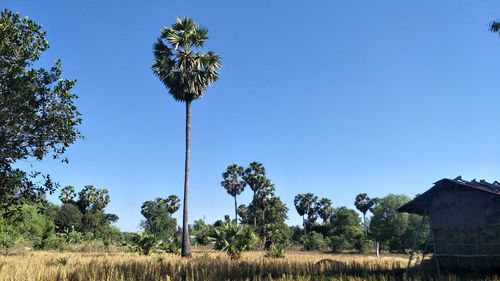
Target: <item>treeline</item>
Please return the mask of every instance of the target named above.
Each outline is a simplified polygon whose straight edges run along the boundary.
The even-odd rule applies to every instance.
[[[117,215],[108,213],[104,210],[111,200],[108,190],[103,188],[97,188],[92,185],[87,185],[76,194],[74,186],[65,186],[60,193],[61,206],[48,201],[44,198],[34,201],[26,201],[13,212],[8,215],[4,214],[0,217],[0,247],[6,249],[17,246],[32,249],[59,250],[97,250],[106,249],[111,245],[124,245],[126,236],[113,224],[119,220]]]
[[[267,256],[282,257],[287,248],[293,246],[308,250],[319,250],[337,252],[353,251],[358,252],[374,251],[378,243],[381,251],[406,252],[413,249],[424,250],[428,239],[428,222],[418,215],[410,215],[397,212],[398,208],[410,200],[407,196],[391,194],[381,198],[371,198],[363,192],[354,198],[354,208],[334,207],[331,200],[327,198],[319,198],[312,193],[299,194],[295,196],[294,205],[296,211],[303,219],[302,226],[288,226],[285,222],[288,217],[289,208],[276,194],[276,185],[267,177],[265,168],[261,163],[252,162],[245,168],[236,164],[229,165],[222,175],[221,185],[234,200],[234,219],[228,215],[212,224],[208,224],[203,220],[195,220],[190,229],[192,244],[199,245],[212,246],[216,249],[228,251],[230,257],[237,258],[245,248],[264,249]],[[148,237],[149,244],[143,243],[147,249],[142,252],[146,253],[152,250],[178,251],[180,246],[180,230],[176,228],[175,220],[171,216],[179,207],[179,200],[174,194],[164,199],[159,198],[143,203],[142,213],[146,219],[141,223],[144,229],[143,237]],[[250,203],[238,205],[237,197],[249,187],[253,195]]]

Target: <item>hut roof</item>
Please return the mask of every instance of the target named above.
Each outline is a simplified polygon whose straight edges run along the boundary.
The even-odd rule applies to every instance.
[[[426,214],[429,206],[431,205],[433,196],[438,192],[444,191],[455,190],[458,188],[471,189],[475,191],[484,192],[500,196],[500,183],[496,181],[492,183],[489,183],[484,180],[477,181],[475,180],[469,181],[463,180],[460,176],[454,179],[449,179],[445,178],[438,181],[433,184],[435,185],[422,194],[417,196],[411,201],[402,206],[397,210],[400,212],[413,213],[422,215]]]

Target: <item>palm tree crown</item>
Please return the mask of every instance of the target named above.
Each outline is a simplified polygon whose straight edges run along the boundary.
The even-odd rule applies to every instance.
[[[161,34],[154,46],[154,62],[152,66],[153,71],[167,88],[176,101],[185,102],[189,102],[201,98],[204,92],[210,84],[214,83],[219,78],[219,70],[221,66],[220,57],[212,51],[204,53],[195,49],[201,48],[208,37],[208,29],[197,25],[192,19],[186,18],[178,18],[174,24],[161,30]]]

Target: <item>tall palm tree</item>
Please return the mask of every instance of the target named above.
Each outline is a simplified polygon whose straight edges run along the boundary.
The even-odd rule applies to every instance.
[[[357,209],[363,214],[363,225],[365,232],[365,236],[367,236],[367,232],[366,217],[366,213],[372,208],[373,208],[377,201],[377,199],[376,198],[372,199],[365,193],[361,193],[356,196],[354,204]]]
[[[317,217],[316,214],[314,207],[315,203],[316,203],[318,198],[312,193],[306,193],[304,194],[299,194],[295,196],[294,200],[294,204],[299,215],[301,215],[303,219],[303,221],[304,231],[307,236],[307,224],[305,219],[305,215],[309,216],[308,217],[308,223],[314,223]]]
[[[166,87],[175,100],[186,104],[186,127],[185,170],[183,204],[183,235],[181,256],[190,258],[191,254],[189,239],[188,210],[189,176],[190,146],[191,138],[191,105],[192,101],[201,98],[208,86],[216,81],[219,75],[219,70],[221,66],[220,57],[211,51],[205,53],[198,50],[208,38],[208,29],[197,25],[192,19],[186,18],[178,18],[175,23],[168,27],[164,27],[161,31],[161,35],[154,44],[154,59],[152,69],[155,74]]]
[[[315,204],[314,208],[318,215],[323,221],[325,225],[330,219],[333,213],[332,202],[330,199],[326,198],[322,198]]]
[[[225,188],[228,194],[234,197],[234,201],[235,217],[236,225],[238,222],[238,213],[237,200],[236,196],[243,192],[246,185],[246,182],[242,179],[244,172],[244,168],[236,164],[232,164],[227,167],[226,171],[222,174],[223,180],[220,185]]]
[[[266,220],[265,219],[266,209],[267,207],[275,196],[275,187],[271,180],[267,179],[269,178],[264,178],[261,184],[261,186],[257,191],[255,196],[256,196],[254,203],[254,210],[257,205],[259,205],[260,206],[262,210],[261,215],[261,230],[260,228],[261,237],[264,237],[265,233],[265,224]]]
[[[256,229],[257,225],[256,213],[257,207],[257,192],[264,187],[267,182],[267,178],[265,176],[266,172],[265,168],[262,163],[256,162],[251,162],[245,170],[245,173],[243,177],[246,182],[253,192],[253,208],[254,226]]]

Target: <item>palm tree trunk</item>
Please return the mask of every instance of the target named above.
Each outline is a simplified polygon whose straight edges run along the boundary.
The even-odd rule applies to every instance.
[[[235,213],[235,219],[236,225],[238,224],[238,220],[237,209],[237,199],[235,195],[234,197]]]
[[[191,257],[190,240],[189,234],[188,213],[188,204],[189,182],[189,167],[190,155],[191,133],[191,101],[187,100],[186,103],[186,139],[185,162],[185,172],[184,187],[183,210],[183,228],[182,249],[181,253],[182,257]]]
[[[303,222],[304,232],[306,236],[307,234],[307,229],[305,220],[305,216],[303,214],[302,219],[303,217]]]
[[[256,194],[254,190],[253,201],[253,210],[254,224],[254,228],[257,229],[257,226],[256,211],[257,206],[256,201]]]
[[[266,211],[265,205],[263,205],[262,216],[261,234],[262,237],[264,237],[265,233],[265,228],[264,230],[265,222],[265,209]]]
[[[367,229],[366,222],[365,213],[363,213],[363,222],[365,233],[366,238],[367,236]]]

